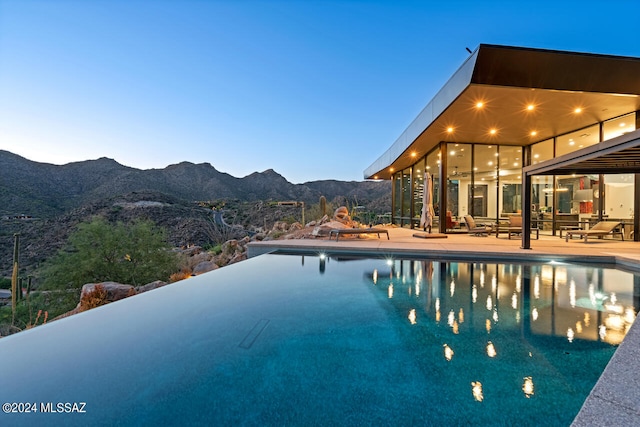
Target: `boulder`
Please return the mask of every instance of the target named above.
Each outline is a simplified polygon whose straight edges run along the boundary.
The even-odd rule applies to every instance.
[[[349,220],[350,220],[348,209],[344,206],[340,206],[342,207],[337,208],[334,213],[334,219],[339,221],[342,222]]]
[[[205,273],[216,269],[219,268],[215,261],[211,260],[212,261],[204,261],[197,264],[192,270],[192,274],[197,275]]]
[[[274,232],[285,232],[289,229],[289,225],[287,222],[283,221],[276,221],[273,226],[271,231]]]
[[[222,250],[222,254],[226,254],[228,255],[232,254],[236,251],[239,246],[239,242],[237,240],[233,239],[229,240],[222,244],[221,249]]]
[[[240,253],[236,254],[231,260],[230,259],[227,265],[230,265],[247,259],[247,255],[246,252],[244,253]]]
[[[153,282],[152,282],[135,288],[136,293],[139,294],[145,292],[162,287],[163,286],[167,285],[167,282],[166,282],[158,280]]]
[[[85,296],[95,291],[97,286],[100,286],[106,293],[106,298],[108,302],[116,301],[136,294],[135,288],[132,285],[122,284],[115,282],[103,282],[99,283],[90,283],[83,285],[81,292],[81,299]]]

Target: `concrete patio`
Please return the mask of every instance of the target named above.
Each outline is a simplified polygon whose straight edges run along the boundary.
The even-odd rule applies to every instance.
[[[290,252],[312,252],[357,253],[381,255],[394,253],[415,256],[424,255],[443,259],[474,260],[492,259],[507,260],[572,260],[602,264],[613,264],[622,269],[640,273],[640,243],[609,238],[584,241],[575,239],[568,242],[556,236],[540,235],[539,240],[531,239],[531,249],[521,249],[521,239],[507,239],[507,235],[479,237],[462,234],[450,234],[443,238],[417,238],[412,235],[420,231],[397,227],[388,227],[390,240],[373,236],[343,237],[338,241],[325,238],[315,239],[276,240],[250,243],[248,249],[250,257],[278,250]],[[592,391],[572,425],[577,426],[610,425],[623,426],[640,425],[640,326],[635,322]]]

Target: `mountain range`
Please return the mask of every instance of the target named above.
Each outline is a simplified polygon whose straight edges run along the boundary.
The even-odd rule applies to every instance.
[[[325,196],[329,202],[339,196],[382,211],[390,210],[390,182],[324,180],[293,184],[271,169],[261,172],[256,172],[240,179],[217,170],[209,163],[194,164],[186,162],[170,165],[163,169],[142,170],[121,165],[113,159],[103,158],[60,165],[35,162],[4,150],[0,150],[0,216],[21,214],[47,218],[51,218],[94,201],[134,192],[157,192],[187,201],[203,201],[225,199],[235,199],[245,201],[265,200],[282,201],[294,200],[317,204],[320,196]]]

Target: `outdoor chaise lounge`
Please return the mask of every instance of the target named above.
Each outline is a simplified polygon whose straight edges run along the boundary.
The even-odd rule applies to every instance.
[[[336,241],[338,241],[340,235],[370,234],[377,234],[379,239],[381,234],[386,234],[388,241],[389,239],[389,235],[387,229],[375,228],[346,228],[344,229],[334,229],[330,230],[329,235],[329,239],[331,240],[334,234],[336,237]]]
[[[522,216],[509,216],[509,224],[507,229],[508,233],[508,238],[511,239],[511,236],[514,235],[521,234],[523,229],[522,222]],[[535,231],[536,235],[536,239],[539,239],[539,228],[530,228],[531,232]]]
[[[492,227],[484,225],[476,225],[475,221],[471,215],[465,215],[465,224],[467,228],[468,233],[472,235],[479,236],[486,236],[492,232]]]
[[[619,234],[624,241],[624,235],[621,229],[621,223],[616,221],[601,221],[596,224],[588,230],[567,230],[565,236],[565,241],[567,242],[575,235],[579,236],[580,238],[584,238],[585,243],[589,236],[604,237],[602,236]]]

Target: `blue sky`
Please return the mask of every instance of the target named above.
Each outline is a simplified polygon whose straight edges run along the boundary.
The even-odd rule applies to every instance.
[[[239,177],[272,168],[293,183],[324,179],[363,180],[363,170],[378,158],[394,141],[462,63],[480,43],[499,44],[640,57],[640,43],[634,33],[640,13],[640,2],[632,1],[317,1],[39,0],[0,0],[0,147],[35,161],[59,164],[106,157],[139,169],[161,168],[183,161],[211,163],[218,170]]]

